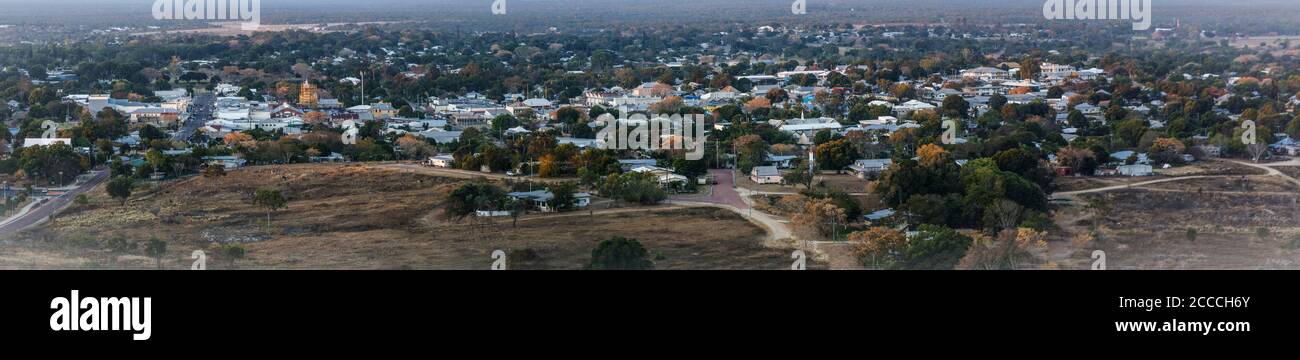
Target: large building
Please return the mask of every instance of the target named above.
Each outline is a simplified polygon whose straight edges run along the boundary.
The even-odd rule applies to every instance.
[[[300,93],[298,102],[299,106],[305,108],[316,107],[319,103],[317,87],[305,79],[300,88]]]

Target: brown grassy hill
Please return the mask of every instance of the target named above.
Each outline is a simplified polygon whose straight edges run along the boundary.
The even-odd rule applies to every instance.
[[[211,250],[212,244],[238,242],[248,249],[247,257],[235,263],[236,268],[377,269],[488,269],[494,249],[509,252],[511,268],[578,269],[589,259],[591,249],[600,241],[616,235],[642,240],[660,269],[788,269],[790,252],[761,247],[763,231],[733,213],[717,209],[657,208],[630,208],[556,214],[532,214],[521,218],[516,228],[508,218],[487,222],[447,222],[435,210],[447,192],[465,180],[364,165],[313,164],[239,169],[219,178],[192,177],[159,185],[140,185],[125,206],[107,196],[102,188],[91,192],[89,204],[70,207],[55,222],[27,232],[23,238],[0,248],[0,268],[153,268],[154,260],[141,256],[144,241],[153,236],[168,242],[169,253],[164,259],[164,268],[188,269],[192,250],[207,249],[209,269],[230,267]],[[252,204],[252,194],[259,188],[279,189],[289,201],[287,208],[274,212],[270,228],[266,224],[266,210]],[[117,237],[137,243],[137,250],[111,252],[108,240]]]

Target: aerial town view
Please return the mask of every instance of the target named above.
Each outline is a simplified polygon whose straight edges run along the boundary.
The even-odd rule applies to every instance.
[[[0,191],[0,269],[21,270],[894,270],[1300,270],[1300,2],[1180,0],[986,0],[484,1],[105,0],[0,1]]]

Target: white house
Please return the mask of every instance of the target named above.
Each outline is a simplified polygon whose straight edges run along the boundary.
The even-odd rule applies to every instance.
[[[447,168],[451,167],[454,161],[454,157],[450,155],[439,155],[430,157],[426,160],[425,165],[433,167]]]
[[[776,166],[759,166],[753,168],[751,171],[751,180],[758,184],[782,184],[783,178]]]
[[[1153,173],[1153,168],[1149,165],[1136,164],[1134,165],[1126,165],[1120,166],[1116,168],[1118,172],[1122,175],[1127,176],[1151,176]]]
[[[858,178],[866,179],[875,176],[887,170],[892,163],[892,159],[858,159],[848,168],[853,171]]]
[[[631,172],[652,174],[656,179],[661,187],[670,187],[676,184],[682,184],[688,182],[688,177],[674,173],[669,169],[653,166],[640,166],[632,169]]]
[[[916,100],[911,100],[909,101],[898,105],[893,108],[895,114],[900,118],[905,118],[913,112],[934,109],[938,107],[936,105]]]
[[[40,146],[48,146],[61,143],[71,146],[71,138],[25,138],[23,142],[23,147]]]
[[[548,203],[554,198],[554,194],[546,190],[538,190],[529,192],[513,192],[506,195],[517,200],[527,201],[533,203],[541,212],[554,212],[558,210],[554,208]],[[574,193],[573,207],[578,208],[584,208],[590,205],[591,199],[591,194],[585,193]]]
[[[785,122],[785,124],[780,126],[780,130],[798,135],[807,134],[814,134],[822,130],[827,130],[838,131],[843,127],[838,121],[832,118],[818,118],[816,119],[792,119]]]
[[[969,78],[983,81],[1006,80],[1011,78],[1009,71],[991,67],[979,67],[973,69],[963,70],[961,74],[962,78]]]
[[[1072,76],[1077,72],[1077,68],[1067,65],[1063,65],[1048,63],[1042,63],[1040,68],[1041,72],[1041,77],[1044,79],[1063,79]]]

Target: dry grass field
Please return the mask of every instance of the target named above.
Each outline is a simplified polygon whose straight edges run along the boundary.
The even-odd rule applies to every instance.
[[[1079,205],[1060,208],[1055,214],[1060,231],[1054,232],[1050,248],[1051,260],[1068,269],[1087,269],[1092,261],[1089,254],[1098,249],[1106,251],[1108,269],[1300,269],[1300,254],[1295,240],[1300,231],[1299,192],[1256,193],[1225,191],[1188,191],[1189,187],[1210,187],[1215,184],[1183,184],[1173,182],[1154,185],[1150,188],[1130,189],[1083,195],[1082,199],[1105,198],[1112,208],[1109,214],[1095,224],[1099,237],[1090,242],[1079,241],[1077,237],[1093,230],[1096,213]],[[1188,229],[1195,229],[1195,238],[1188,236]],[[1207,178],[1193,181],[1212,181]]]
[[[580,269],[588,261],[592,247],[613,235],[639,239],[647,248],[659,269],[782,269],[790,267],[790,251],[762,247],[765,232],[734,213],[710,208],[628,208],[557,214],[531,214],[520,219],[516,228],[508,218],[474,222],[447,222],[438,212],[437,205],[462,179],[425,175],[374,165],[321,164],[245,168],[216,179],[194,177],[157,185],[142,185],[125,205],[109,198],[102,188],[91,192],[89,205],[74,205],[52,223],[25,232],[21,238],[0,245],[0,268],[81,268],[85,269],[152,268],[155,260],[143,256],[140,249],[118,253],[108,250],[107,241],[118,236],[140,244],[154,236],[169,243],[162,267],[169,269],[187,269],[193,261],[189,257],[192,250],[207,249],[217,243],[241,242],[249,252],[232,266],[241,269],[489,269],[494,249],[508,252],[511,269]],[[265,210],[251,204],[252,193],[259,188],[279,188],[289,200],[287,208],[275,212],[268,229]],[[208,268],[217,269],[232,267],[209,250]]]

